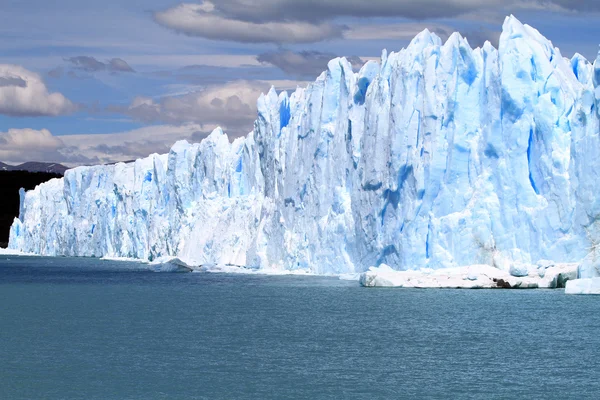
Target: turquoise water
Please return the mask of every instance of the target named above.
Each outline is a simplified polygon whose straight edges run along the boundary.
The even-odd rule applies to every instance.
[[[592,399],[600,397],[600,297],[567,296],[561,291],[523,291],[368,289],[332,278],[259,276],[148,272],[141,265],[74,259],[15,258],[0,255],[0,399],[250,399],[503,398]]]

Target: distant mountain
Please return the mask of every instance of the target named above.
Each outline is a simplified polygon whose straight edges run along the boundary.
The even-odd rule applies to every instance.
[[[0,162],[0,170],[9,171],[20,171],[37,172],[41,172],[64,175],[65,171],[69,168],[61,164],[55,163],[32,162],[28,162],[18,165],[14,166],[6,164],[7,163]]]

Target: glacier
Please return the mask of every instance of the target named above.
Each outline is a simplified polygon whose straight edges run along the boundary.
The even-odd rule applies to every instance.
[[[600,54],[594,65],[578,54],[568,60],[540,32],[510,16],[505,21],[497,50],[489,42],[473,50],[466,39],[456,32],[445,42],[426,29],[400,52],[382,53],[381,62],[368,61],[356,74],[347,59],[335,58],[315,82],[290,94],[272,90],[258,99],[258,117],[249,135],[231,141],[220,128],[198,144],[177,142],[166,155],[156,155],[127,164],[79,167],[22,195],[21,212],[11,228],[9,249],[48,256],[123,257],[151,261],[171,256],[193,266],[224,265],[287,271],[303,270],[318,274],[356,274],[384,264],[395,271],[435,270],[488,266],[515,276],[527,274],[541,263],[576,264],[593,252],[600,239]]]

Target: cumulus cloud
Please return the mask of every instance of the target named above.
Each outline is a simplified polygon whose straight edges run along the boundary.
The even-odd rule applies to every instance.
[[[320,73],[326,69],[329,61],[337,56],[333,53],[329,53],[316,51],[305,51],[295,52],[290,50],[280,49],[281,50],[271,52],[263,53],[257,56],[257,60],[263,63],[267,63],[277,67],[289,74],[296,77],[313,78],[317,77]],[[347,58],[355,69],[359,68],[365,63],[358,56],[351,56]]]
[[[218,125],[234,136],[244,135],[252,130],[257,111],[256,102],[260,94],[269,90],[273,82],[257,81],[233,81],[223,85],[207,87],[197,91],[178,96],[169,96],[156,100],[146,97],[136,97],[129,106],[124,107],[116,106],[110,107],[108,111],[123,113],[137,120],[147,123],[154,123],[159,122],[173,124],[187,123],[191,122],[209,126]]]
[[[49,93],[45,84],[39,75],[17,65],[0,64],[0,114],[15,116],[54,116],[69,113],[75,111],[76,107],[69,100],[59,93]]]
[[[131,68],[127,62],[119,58],[115,58],[111,59],[106,62],[102,62],[91,56],[76,56],[64,59],[76,68],[88,72],[108,71],[111,72],[135,72],[133,68]]]
[[[110,163],[121,161],[127,161],[147,156],[154,153],[167,153],[175,141],[184,139],[190,142],[198,142],[209,134],[216,126],[205,126],[204,130],[198,123],[178,126],[163,125],[147,127],[125,132],[109,134],[93,134],[58,136],[53,136],[49,130],[19,129],[11,129],[7,132],[0,132],[0,160],[15,164],[31,161],[48,162],[56,162],[71,166]]]
[[[0,132],[0,160],[8,162],[13,162],[18,163],[28,161],[41,161],[56,162],[60,156],[58,150],[64,147],[64,143],[59,139],[55,137],[46,129],[41,130],[25,129],[9,129],[8,132]]]
[[[341,37],[345,27],[339,25],[327,23],[311,23],[299,21],[288,21],[284,19],[277,21],[254,22],[233,18],[218,11],[213,3],[206,1],[201,4],[181,4],[177,6],[154,14],[155,21],[161,25],[181,33],[192,36],[197,36],[209,39],[253,43],[297,43],[316,42],[328,39]]]
[[[130,131],[108,134],[93,134],[61,136],[65,146],[64,152],[65,156],[64,162],[68,164],[82,164],[69,158],[69,154],[78,154],[89,160],[96,160],[96,163],[108,163],[120,161],[128,161],[147,156],[154,153],[162,154],[167,153],[173,144],[179,140],[186,140],[190,142],[198,142],[208,135],[216,126],[201,126],[197,124],[186,124],[178,126],[170,125],[159,125],[146,127]],[[83,162],[88,164],[91,162]]]

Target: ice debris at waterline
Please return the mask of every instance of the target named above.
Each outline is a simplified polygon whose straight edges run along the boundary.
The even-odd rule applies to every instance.
[[[167,155],[153,155],[134,163],[77,168],[67,171],[65,177],[40,185],[22,198],[21,212],[11,229],[10,249],[46,255],[131,257],[146,260],[175,256],[188,265],[237,265],[255,269],[306,270],[320,274],[354,274],[385,263],[395,270],[440,269],[486,265],[526,281],[530,270],[542,260],[552,260],[552,264],[577,263],[587,255],[600,237],[600,56],[593,66],[579,54],[568,60],[540,32],[510,16],[504,23],[498,51],[488,43],[475,50],[456,32],[445,43],[426,29],[398,54],[383,52],[380,64],[370,60],[355,74],[347,60],[336,58],[313,84],[290,95],[271,91],[258,99],[258,116],[252,132],[231,142],[219,128],[199,144],[176,143]],[[482,274],[490,269],[471,267]]]
[[[379,267],[373,267],[360,276],[360,285],[367,287],[388,287],[478,289],[500,288],[507,289],[534,289],[541,288],[550,289],[563,288],[577,277],[578,264],[542,265],[528,269],[527,274],[518,276],[488,265],[476,265],[465,267],[448,268],[435,270],[429,269],[398,271],[384,264]]]
[[[566,294],[583,295],[600,295],[600,277],[595,277],[597,278],[578,279],[567,282],[565,292]]]

